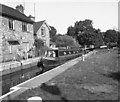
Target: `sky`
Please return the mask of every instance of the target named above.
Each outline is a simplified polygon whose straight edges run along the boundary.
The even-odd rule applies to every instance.
[[[77,21],[88,19],[92,20],[93,22],[93,27],[97,29],[99,28],[101,31],[105,31],[109,29],[117,29],[118,27],[118,0],[0,0],[0,4],[1,3],[14,8],[17,7],[15,6],[21,4],[25,7],[25,11],[24,11],[27,16],[30,15],[31,15],[35,16],[35,20],[36,22],[39,21],[46,20],[46,21],[49,25],[53,26],[57,29],[57,33],[64,34],[68,33],[67,32],[67,28],[70,26],[74,26],[74,23]]]

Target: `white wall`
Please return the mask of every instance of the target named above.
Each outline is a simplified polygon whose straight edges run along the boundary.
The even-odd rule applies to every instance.
[[[50,42],[50,36],[49,29],[45,23],[43,23],[43,24],[40,28],[37,33],[38,38],[42,38],[41,39],[46,41],[46,44],[49,48]],[[41,31],[42,27],[45,27],[45,36],[43,36],[41,35]]]

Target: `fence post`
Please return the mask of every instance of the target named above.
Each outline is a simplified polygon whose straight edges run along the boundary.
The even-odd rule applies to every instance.
[[[85,57],[83,53],[82,56],[82,61],[85,61]]]
[[[96,50],[93,50],[93,53],[96,54]]]

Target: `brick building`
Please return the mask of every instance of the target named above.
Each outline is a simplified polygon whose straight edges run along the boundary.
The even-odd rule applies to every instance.
[[[0,62],[10,61],[14,59],[12,58],[17,58],[17,56],[18,52],[22,53],[23,51],[24,53],[30,50],[33,46],[34,41],[33,34],[33,25],[34,21],[32,20],[24,14],[24,7],[21,5],[16,6],[16,9],[12,8],[2,4],[0,4]]]

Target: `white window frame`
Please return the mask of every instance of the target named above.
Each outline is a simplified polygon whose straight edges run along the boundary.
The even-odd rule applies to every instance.
[[[44,44],[45,47],[46,44],[46,40],[43,40]]]
[[[29,25],[27,23],[27,32],[30,32]]]
[[[12,45],[9,45],[9,53],[12,53]]]

